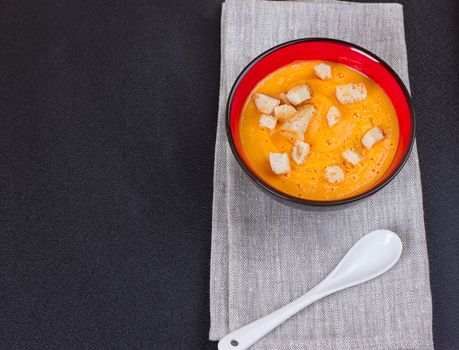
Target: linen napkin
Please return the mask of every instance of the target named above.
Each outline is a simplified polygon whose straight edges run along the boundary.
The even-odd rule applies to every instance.
[[[404,35],[403,8],[398,4],[370,4],[329,1],[314,2],[287,2],[248,0],[227,0],[222,10],[221,55],[221,82],[215,158],[210,289],[210,340],[217,340],[226,334],[273,311],[303,294],[323,279],[356,241],[371,230],[382,228],[393,230],[401,237],[404,247],[400,261],[387,273],[372,281],[337,293],[315,303],[287,321],[256,344],[253,349],[293,350],[298,349],[385,349],[433,349],[431,302],[419,166],[416,146],[401,173],[386,187],[359,205],[343,210],[324,213],[297,210],[278,203],[255,187],[239,167],[229,149],[225,133],[224,116],[228,93],[239,72],[255,57],[270,47],[289,40],[307,37],[328,37],[350,41],[371,50],[389,63],[408,86],[407,58]]]

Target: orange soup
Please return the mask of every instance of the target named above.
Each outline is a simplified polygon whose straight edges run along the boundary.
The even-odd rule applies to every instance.
[[[398,146],[399,130],[397,116],[392,103],[381,87],[364,75],[343,65],[332,62],[297,61],[270,74],[257,85],[246,102],[242,114],[240,125],[240,139],[246,157],[251,167],[259,177],[277,190],[302,199],[329,201],[348,198],[366,191],[375,185],[382,177],[391,164]]]

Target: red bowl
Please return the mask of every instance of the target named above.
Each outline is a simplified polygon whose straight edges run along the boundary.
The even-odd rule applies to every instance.
[[[311,38],[291,41],[281,44],[270,49],[260,55],[247,65],[236,80],[229,95],[226,113],[226,123],[227,135],[232,152],[240,165],[248,176],[262,189],[281,201],[305,208],[330,207],[340,207],[363,199],[378,191],[390,182],[402,168],[408,158],[414,142],[415,121],[411,98],[406,87],[400,78],[390,66],[379,57],[365,49],[353,44],[339,40],[324,38]],[[251,92],[261,80],[274,71],[297,60],[317,60],[338,62],[360,72],[374,81],[383,89],[390,99],[396,111],[400,131],[398,147],[391,166],[374,186],[365,192],[349,198],[331,201],[320,201],[297,198],[280,191],[268,184],[256,174],[244,153],[239,136],[239,124],[243,107]]]

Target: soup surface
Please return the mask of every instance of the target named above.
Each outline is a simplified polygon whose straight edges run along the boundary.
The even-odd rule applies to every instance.
[[[399,130],[396,113],[390,100],[380,86],[360,73],[345,66],[334,62],[297,61],[270,74],[257,85],[247,100],[243,109],[240,125],[240,139],[246,157],[251,167],[260,178],[280,191],[299,198],[314,200],[337,200],[351,197],[366,191],[383,178],[393,159],[398,145]],[[304,162],[299,164],[292,159],[292,151],[297,140],[285,136],[282,131],[283,125],[289,119],[277,118],[271,113],[276,125],[273,129],[261,126],[260,117],[268,113],[262,113],[254,101],[257,92],[281,100],[280,105],[287,104],[298,110],[305,105],[312,105],[314,110],[304,134],[299,136],[303,142],[308,144],[309,151]],[[337,98],[336,86],[362,83],[366,87],[366,97],[356,102],[345,103]],[[306,83],[312,96],[304,102],[297,104],[285,99],[285,93],[296,86]],[[271,153],[283,154],[286,160],[288,154],[289,169],[282,174],[276,173],[270,158]],[[370,147],[363,141],[365,134],[374,128],[379,130],[383,136]],[[314,68],[321,62],[331,69],[331,76],[326,79],[319,78]],[[332,106],[339,110],[340,115],[337,122],[331,126],[327,117]],[[346,151],[353,151],[358,161],[351,161],[342,154]],[[340,173],[336,178],[330,177],[337,167]]]

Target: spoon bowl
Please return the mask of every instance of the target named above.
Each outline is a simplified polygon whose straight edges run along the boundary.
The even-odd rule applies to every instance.
[[[350,249],[331,273],[318,285],[313,290],[319,291],[322,290],[330,294],[342,289],[359,284],[372,279],[380,275],[388,270],[399,260],[402,250],[402,243],[400,239],[394,232],[387,230],[376,230],[367,234],[354,244],[354,246]]]

